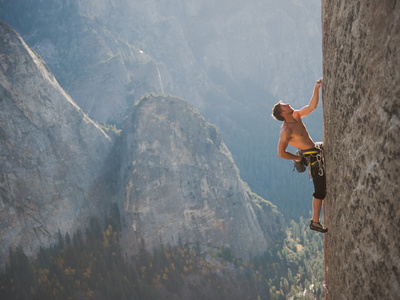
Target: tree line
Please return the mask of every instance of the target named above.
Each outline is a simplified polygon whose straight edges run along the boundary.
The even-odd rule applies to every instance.
[[[118,206],[114,203],[104,223],[93,217],[85,231],[79,230],[72,235],[58,233],[58,242],[51,247],[41,248],[35,258],[28,258],[21,247],[10,249],[8,262],[0,277],[0,299],[167,299],[271,299],[275,300],[288,299],[323,299],[323,273],[322,236],[309,231],[306,222],[301,218],[299,223],[291,220],[285,241],[269,249],[261,256],[253,257],[247,262],[235,257],[229,248],[224,248],[184,243],[180,239],[176,246],[165,245],[151,252],[144,249],[134,256],[128,258],[119,244],[121,224]]]

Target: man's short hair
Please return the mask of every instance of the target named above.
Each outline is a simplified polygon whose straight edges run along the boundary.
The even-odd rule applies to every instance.
[[[282,110],[281,109],[281,105],[282,101],[280,100],[279,102],[275,104],[272,110],[272,115],[275,119],[280,121],[284,121],[284,119],[282,115],[281,114]]]

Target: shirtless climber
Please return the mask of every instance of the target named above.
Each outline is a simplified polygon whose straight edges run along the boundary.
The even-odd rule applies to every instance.
[[[305,170],[305,166],[308,166],[309,172],[313,180],[314,187],[313,200],[313,215],[310,225],[310,229],[324,233],[329,230],[323,227],[320,223],[319,219],[323,200],[326,195],[326,181],[323,163],[323,144],[314,142],[311,138],[301,119],[311,113],[317,106],[319,99],[319,90],[322,85],[322,77],[316,81],[311,99],[308,104],[299,110],[294,110],[291,106],[280,101],[274,106],[272,116],[278,120],[283,121],[281,128],[278,146],[278,153],[279,157],[293,161],[297,170],[301,172]],[[299,149],[295,154],[289,153],[286,149],[289,144]]]

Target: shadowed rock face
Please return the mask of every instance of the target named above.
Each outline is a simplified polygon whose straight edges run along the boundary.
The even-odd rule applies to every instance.
[[[42,62],[10,27],[0,22],[0,35],[2,40],[0,44],[0,182],[0,257],[7,255],[9,246],[22,246],[27,254],[31,255],[41,246],[47,246],[52,242],[57,231],[72,232],[84,224],[89,216],[99,214],[101,210],[98,204],[102,199],[102,186],[97,184],[96,179],[101,173],[102,165],[112,145],[111,139],[86,116],[73,101],[60,87],[55,79]]]
[[[400,88],[399,84],[400,74],[400,7],[398,1],[349,1],[345,2],[323,1],[323,46],[324,86],[323,90],[328,190],[326,204],[327,224],[329,228],[327,243],[329,299],[397,299],[400,291],[400,235],[397,227],[400,222],[399,200],[400,142]]]
[[[275,230],[263,232],[255,212],[260,209],[253,204],[252,199],[246,191],[230,153],[222,141],[219,131],[213,126],[209,124],[183,100],[170,97],[149,97],[144,99],[137,105],[133,114],[124,127],[124,135],[119,146],[121,150],[120,197],[128,227],[123,233],[124,240],[127,250],[141,246],[141,238],[145,241],[144,246],[149,249],[165,244],[176,244],[180,238],[184,242],[198,242],[215,246],[231,247],[234,253],[246,259],[249,253],[260,254],[276,239],[276,232],[282,231],[283,221],[271,205],[265,207],[263,212],[271,217],[270,223],[276,222]]]

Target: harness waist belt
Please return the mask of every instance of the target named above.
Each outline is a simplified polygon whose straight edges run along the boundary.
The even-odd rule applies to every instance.
[[[299,154],[303,156],[315,156],[315,155],[320,153],[321,151],[320,149],[316,148],[312,148],[310,149],[302,150],[301,149]]]
[[[304,150],[306,151],[300,153],[303,155],[311,155],[320,153],[320,151],[318,150],[314,150],[310,151]]]

